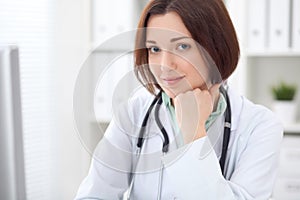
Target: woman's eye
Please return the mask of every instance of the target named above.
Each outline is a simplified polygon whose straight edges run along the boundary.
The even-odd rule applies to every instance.
[[[154,47],[149,47],[148,50],[149,51],[152,53],[157,53],[161,51],[159,47],[153,46]]]
[[[178,44],[178,49],[181,50],[186,50],[190,48],[191,46],[187,44],[180,44],[179,46]]]

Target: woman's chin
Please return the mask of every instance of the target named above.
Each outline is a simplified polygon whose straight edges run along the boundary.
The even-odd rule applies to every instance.
[[[193,89],[179,90],[174,90],[164,89],[164,91],[169,97],[173,99],[174,98],[178,95],[182,93],[184,93],[190,90],[191,90]]]
[[[178,95],[182,93],[189,92],[187,91],[191,91],[196,88],[192,88],[188,87],[189,88],[180,88],[179,90],[179,88],[171,90],[172,89],[167,88],[163,88],[163,90],[170,98],[174,98]],[[206,85],[204,84],[199,87],[201,91],[202,90],[206,90],[208,89]]]

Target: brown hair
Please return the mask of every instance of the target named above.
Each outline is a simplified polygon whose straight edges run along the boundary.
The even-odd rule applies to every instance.
[[[151,0],[143,11],[139,21],[134,54],[135,58],[135,72],[138,79],[148,89],[148,91],[154,94],[155,90],[155,87],[160,89],[160,86],[156,83],[155,79],[148,66],[148,52],[145,45],[146,35],[145,27],[147,27],[148,21],[151,15],[165,14],[169,12],[176,12],[181,18],[183,22],[195,41],[199,43],[210,55],[214,61],[220,73],[223,80],[227,79],[235,69],[238,63],[240,51],[239,49],[239,45],[235,30],[226,8],[222,0]]]

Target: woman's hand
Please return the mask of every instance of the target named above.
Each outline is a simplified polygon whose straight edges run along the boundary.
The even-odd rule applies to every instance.
[[[195,90],[185,92],[178,95],[174,98],[174,102],[176,117],[177,121],[182,132],[185,144],[189,143],[199,138],[206,136],[205,123],[217,103],[219,96],[219,91],[220,83],[212,86],[209,90],[200,90],[199,88],[193,89]]]

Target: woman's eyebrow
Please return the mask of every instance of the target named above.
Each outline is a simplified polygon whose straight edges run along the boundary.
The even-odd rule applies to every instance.
[[[181,37],[173,38],[169,41],[172,42],[174,42],[182,39],[186,39],[186,38],[190,39],[190,37],[184,36]]]
[[[182,39],[189,39],[192,37],[183,36],[181,37],[179,37],[170,39],[170,42],[175,42]],[[152,40],[147,40],[146,43],[149,43],[156,44],[156,41]]]
[[[146,43],[149,43],[156,44],[156,42],[152,40],[147,40]]]

